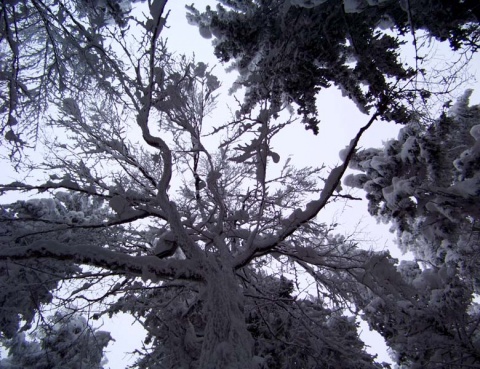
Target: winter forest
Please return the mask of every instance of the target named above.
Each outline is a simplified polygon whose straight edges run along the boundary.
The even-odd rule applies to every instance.
[[[106,355],[114,341],[130,340],[129,324],[124,325],[122,336],[113,336],[103,323],[127,314],[144,332],[129,369],[281,369],[480,368],[480,105],[470,104],[474,62],[480,43],[480,5],[477,0],[209,0],[210,6],[163,0],[5,0],[0,2],[0,234],[0,369],[110,369]],[[349,135],[333,167],[317,159],[315,166],[300,166],[289,156],[306,142],[292,137],[285,152],[277,138],[285,132],[301,132],[314,138],[323,136],[339,122],[319,108],[324,91],[340,91],[343,97],[335,104],[355,104],[360,119],[349,123]],[[395,240],[381,250],[357,234],[345,234],[337,222],[325,215],[332,206],[348,207],[368,203],[368,216],[388,226]],[[181,54],[170,44],[167,31],[199,35],[213,45],[215,65],[190,53]],[[360,337],[360,321],[382,337],[389,350],[390,362],[380,360]],[[365,147],[360,141],[375,125],[395,128],[399,135],[376,147]],[[177,30],[169,11],[171,3],[181,3],[190,27]],[[448,68],[435,68],[432,44],[449,50]],[[226,68],[235,79],[231,83],[218,76]],[[409,259],[394,258],[388,249],[411,255]]]

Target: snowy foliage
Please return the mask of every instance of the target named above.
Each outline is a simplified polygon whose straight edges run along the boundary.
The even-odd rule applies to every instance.
[[[469,287],[457,277],[453,267],[431,268],[421,270],[415,261],[402,261],[398,267],[398,271],[391,265],[380,273],[385,279],[380,291],[362,291],[356,304],[364,310],[364,316],[372,328],[382,334],[392,351],[394,360],[403,368],[442,368],[449,365],[471,367],[478,366],[478,357],[480,350],[478,343],[480,332],[478,325],[479,319],[477,304],[472,303]]]
[[[104,364],[103,351],[111,339],[110,334],[106,332],[93,330],[88,324],[85,318],[72,312],[64,311],[57,313],[42,323],[35,330],[32,340],[27,340],[24,332],[19,333],[11,340],[6,343],[10,356],[0,361],[0,368],[5,369],[60,369],[64,368],[77,369],[87,368],[92,369],[102,369]]]
[[[480,352],[478,323],[480,316],[472,300],[474,293],[478,294],[480,289],[479,240],[480,152],[476,132],[480,119],[480,110],[478,106],[468,106],[470,90],[447,113],[443,113],[434,124],[425,127],[416,120],[401,129],[398,139],[386,142],[383,149],[370,149],[357,151],[349,166],[364,173],[351,174],[344,179],[346,185],[364,189],[367,193],[370,213],[382,221],[392,223],[392,230],[398,235],[398,243],[403,251],[411,251],[424,266],[421,270],[416,262],[402,262],[398,268],[403,278],[403,283],[396,282],[397,293],[381,298],[373,296],[370,303],[367,298],[364,309],[365,315],[371,326],[380,332],[395,351],[397,361],[407,368],[432,368],[443,367],[445,361],[456,365],[477,366]],[[388,280],[392,282],[402,280],[397,274]]]
[[[214,39],[215,54],[221,62],[232,61],[231,65],[240,75],[235,85],[245,87],[244,111],[250,110],[264,99],[269,99],[274,106],[294,103],[307,128],[318,134],[319,114],[315,105],[317,92],[334,84],[365,113],[375,110],[385,119],[405,124],[410,118],[409,103],[413,103],[420,95],[424,99],[431,93],[409,83],[416,74],[425,71],[415,70],[403,64],[400,57],[401,42],[398,36],[421,29],[442,41],[449,40],[453,49],[478,49],[480,30],[478,24],[480,15],[475,1],[451,1],[347,0],[282,0],[262,1],[220,0],[215,10],[209,7],[203,12],[189,5],[189,22],[198,26],[200,33]],[[382,30],[390,28],[388,33]]]
[[[464,96],[433,124],[429,126],[422,126],[420,122],[414,121],[401,129],[398,139],[386,142],[383,149],[370,149],[358,151],[350,164],[351,168],[362,171],[362,174],[350,174],[345,180],[345,184],[364,189],[367,193],[370,213],[383,221],[392,223],[392,230],[397,233],[400,247],[405,251],[413,251],[418,258],[436,265],[451,264],[457,267],[462,276],[466,277],[478,292],[478,245],[479,198],[480,192],[480,146],[476,136],[477,127],[480,122],[480,110],[478,106],[468,107],[469,90]]]
[[[390,35],[378,33],[372,26],[383,16],[380,12],[355,15],[345,14],[343,1],[277,1],[272,3],[231,1],[219,1],[226,6],[218,5],[217,10],[208,9],[204,14],[189,6],[191,23],[198,25],[200,30],[207,28],[214,37],[215,54],[222,62],[233,61],[232,65],[240,74],[237,85],[245,87],[246,94],[243,108],[246,112],[268,97],[273,106],[295,103],[306,127],[317,133],[319,121],[315,104],[315,97],[319,90],[334,84],[366,113],[373,107],[381,106],[384,110],[388,95],[393,93],[392,85],[386,79],[405,80],[412,76],[413,71],[403,67],[397,59],[398,40]],[[405,109],[391,106],[398,121],[405,120]]]

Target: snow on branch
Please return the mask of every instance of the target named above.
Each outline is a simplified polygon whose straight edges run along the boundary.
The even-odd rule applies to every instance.
[[[49,181],[44,184],[38,185],[28,185],[18,181],[7,184],[0,184],[0,194],[9,191],[30,191],[37,190],[41,192],[54,189],[61,189],[61,188],[70,190],[75,191],[81,192],[92,195],[102,196],[90,189],[83,189],[76,183],[69,179],[65,179],[60,182],[56,183]]]
[[[162,260],[154,256],[133,256],[109,250],[98,246],[86,244],[76,245],[68,245],[52,240],[46,241],[37,241],[26,247],[5,247],[0,249],[0,260],[22,260],[44,258],[48,258],[65,261],[72,261],[79,264],[84,264],[116,272],[130,274],[154,281],[171,278],[193,280],[200,280],[204,277],[197,271],[201,270],[195,261],[183,260]]]
[[[378,111],[370,119],[366,125],[362,127],[351,141],[345,152],[345,158],[343,163],[331,171],[325,182],[325,186],[321,192],[319,199],[309,202],[304,209],[295,209],[283,222],[285,225],[275,236],[267,237],[260,241],[253,242],[251,246],[244,252],[238,256],[235,264],[238,269],[246,265],[259,254],[264,255],[267,251],[272,249],[291,235],[301,226],[316,217],[319,212],[325,207],[332,196],[335,190],[339,185],[342,177],[348,167],[348,165],[354,154],[358,143],[364,132],[370,127],[380,114]]]

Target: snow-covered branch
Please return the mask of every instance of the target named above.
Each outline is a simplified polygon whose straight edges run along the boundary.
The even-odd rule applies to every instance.
[[[37,241],[28,246],[24,246],[12,247],[14,246],[2,247],[0,250],[0,260],[26,260],[34,258],[48,258],[63,261],[71,261],[79,264],[83,264],[113,271],[156,281],[167,279],[178,279],[197,280],[199,281],[203,279],[200,266],[195,260],[162,260],[154,256],[132,256],[94,245],[86,244],[69,245],[51,240],[46,241]]]
[[[362,127],[351,141],[349,146],[343,152],[343,163],[339,166],[331,170],[325,182],[325,185],[318,200],[314,200],[309,202],[304,209],[296,209],[287,218],[282,221],[283,227],[274,235],[265,238],[265,239],[253,242],[251,246],[236,258],[235,266],[238,268],[245,266],[258,254],[263,255],[270,250],[272,250],[296,231],[304,224],[315,218],[320,211],[325,207],[333,194],[340,184],[342,178],[356,150],[359,141],[363,134],[373,123],[377,119],[379,114],[375,113],[370,119],[366,125]]]

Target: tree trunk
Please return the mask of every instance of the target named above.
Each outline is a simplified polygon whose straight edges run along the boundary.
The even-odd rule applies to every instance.
[[[206,311],[207,321],[201,355],[198,368],[203,369],[253,369],[252,361],[253,355],[253,339],[247,329],[243,308],[243,294],[232,268],[219,266],[217,263],[210,271],[207,281],[207,294],[205,307]]]

